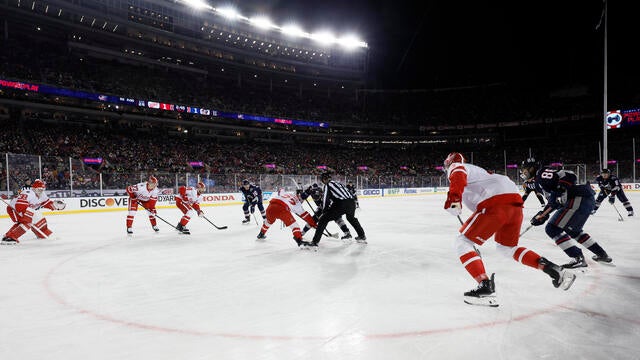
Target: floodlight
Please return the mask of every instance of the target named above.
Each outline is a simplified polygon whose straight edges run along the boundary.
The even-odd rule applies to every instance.
[[[292,25],[287,25],[282,27],[282,30],[281,30],[283,34],[297,37],[301,37],[306,35],[306,33],[298,26],[294,24],[290,24]]]
[[[203,0],[183,0],[186,4],[197,9],[211,8],[210,7],[204,0]]]
[[[240,17],[240,14],[233,8],[230,7],[226,8],[216,8],[215,11],[221,15],[227,18],[227,19],[234,20]]]
[[[338,44],[348,49],[352,49],[360,47],[367,47],[367,44],[354,35],[346,35],[336,40]]]
[[[249,22],[253,25],[259,28],[264,29],[268,29],[272,27],[274,27],[274,25],[271,21],[271,20],[266,17],[262,16],[258,16],[249,19]]]
[[[328,32],[324,31],[320,32],[319,32],[311,34],[310,37],[314,40],[322,44],[328,45],[329,44],[333,43],[337,40],[336,39],[334,35]]]

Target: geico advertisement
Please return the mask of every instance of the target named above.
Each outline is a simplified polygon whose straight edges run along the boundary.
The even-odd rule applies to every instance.
[[[367,196],[374,196],[372,197],[382,196],[382,189],[363,189],[360,194],[366,197]]]

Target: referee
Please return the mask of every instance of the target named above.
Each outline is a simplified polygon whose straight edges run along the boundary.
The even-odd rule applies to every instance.
[[[317,246],[324,231],[327,225],[330,221],[334,221],[345,215],[347,220],[353,227],[356,231],[358,236],[354,239],[359,243],[367,244],[366,237],[363,229],[359,221],[355,216],[356,202],[352,193],[341,183],[331,180],[331,174],[326,172],[321,175],[321,181],[324,185],[323,210],[318,222],[312,242],[309,244],[312,246]]]

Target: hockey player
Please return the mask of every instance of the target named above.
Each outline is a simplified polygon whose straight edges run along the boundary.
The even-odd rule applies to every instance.
[[[184,234],[190,234],[190,230],[186,228],[186,226],[192,217],[196,216],[202,217],[204,214],[200,207],[200,203],[202,200],[202,195],[206,188],[205,184],[202,182],[198,182],[195,188],[193,187],[180,186],[177,197],[175,197],[176,205],[182,212],[183,216],[176,227],[177,230]]]
[[[610,204],[614,204],[616,196],[628,212],[628,216],[634,216],[634,212],[629,200],[623,190],[622,186],[618,177],[611,173],[609,169],[602,169],[600,176],[596,177],[596,181],[600,189],[599,193],[596,199],[595,206],[591,214],[595,214],[604,199],[607,197]]]
[[[537,173],[535,183],[546,195],[548,202],[544,209],[538,212],[531,220],[531,225],[538,226],[544,224],[549,218],[551,213],[555,211],[544,229],[546,233],[569,257],[574,258],[568,263],[561,266],[564,268],[578,268],[587,266],[582,251],[573,240],[577,242],[595,254],[592,259],[598,262],[611,263],[612,259],[600,245],[588,234],[583,231],[583,227],[595,206],[594,192],[589,184],[577,184],[577,177],[572,171],[543,167]]]
[[[525,202],[530,193],[534,192],[539,201],[541,206],[545,206],[545,202],[543,193],[537,189],[535,182],[536,173],[539,167],[537,163],[534,158],[529,158],[522,162],[520,176],[523,181],[523,185],[524,193],[522,197],[523,202]]]
[[[139,183],[135,185],[131,185],[126,188],[126,191],[129,196],[128,213],[126,220],[127,235],[133,233],[132,227],[134,218],[138,208],[139,202],[149,213],[149,220],[153,230],[157,233],[159,231],[156,220],[155,215],[157,212],[155,207],[158,197],[158,190],[157,186],[158,182],[157,178],[153,176],[149,176],[148,181]]]
[[[31,186],[31,188],[22,190],[16,198],[12,199],[6,209],[9,216],[14,223],[12,227],[6,232],[2,240],[2,244],[15,244],[19,243],[19,238],[27,231],[31,229],[38,238],[48,238],[53,232],[48,228],[46,220],[38,210],[43,207],[52,210],[62,210],[67,206],[64,202],[60,200],[51,201],[45,193],[46,185],[42,180],[36,179]]]
[[[464,293],[465,303],[477,305],[498,306],[495,296],[494,274],[489,277],[485,270],[484,264],[474,245],[482,246],[493,234],[499,252],[527,266],[541,270],[550,276],[553,284],[556,288],[569,289],[575,279],[575,275],[570,273],[531,250],[518,245],[520,228],[523,218],[523,202],[515,183],[505,176],[498,174],[490,174],[485,169],[466,163],[462,154],[453,151],[443,162],[450,184],[444,209],[456,217],[461,214],[462,203],[473,212],[460,229],[454,245],[460,260],[467,271],[479,284],[477,288]]]
[[[352,181],[348,181],[346,187],[353,196],[356,204],[356,208],[359,208],[359,204],[357,195],[357,191]]]
[[[244,196],[245,200],[242,208],[243,210],[245,219],[242,222],[242,224],[250,224],[250,212],[252,215],[255,211],[255,207],[257,206],[262,216],[263,220],[266,219],[266,214],[263,203],[263,197],[261,188],[257,185],[250,183],[248,179],[243,180],[242,185],[239,189]]]
[[[310,244],[302,240],[302,234],[299,226],[293,216],[294,213],[301,217],[306,223],[315,228],[317,225],[313,219],[304,209],[302,205],[302,190],[298,190],[295,194],[286,192],[281,189],[276,196],[272,197],[266,210],[266,218],[257,237],[258,241],[266,238],[266,233],[272,224],[279,219],[292,230],[293,238],[299,246],[307,246]]]
[[[314,183],[306,189],[303,193],[302,198],[303,200],[309,197],[311,197],[315,204],[316,208],[314,213],[313,218],[317,223],[318,221],[323,209],[322,206],[322,200],[324,194],[322,190],[318,185]],[[342,240],[347,240],[353,238],[348,227],[341,216],[335,220],[338,225],[343,233]],[[303,237],[310,228],[310,225],[306,225],[302,231]],[[332,236],[337,237],[337,234]]]

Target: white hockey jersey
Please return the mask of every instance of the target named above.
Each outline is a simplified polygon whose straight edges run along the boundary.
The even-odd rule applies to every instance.
[[[498,195],[511,194],[515,194],[521,199],[517,185],[510,179],[506,176],[498,174],[489,173],[484,169],[475,165],[464,163],[454,163],[449,166],[447,173],[450,183],[451,181],[450,189],[455,189],[462,192],[462,201],[465,207],[475,212],[479,204]],[[464,184],[459,184],[452,176],[461,174],[466,178],[466,186],[462,189],[456,189]]]
[[[281,191],[270,199],[270,203],[275,203],[275,202],[279,203],[284,206],[290,211],[296,214],[301,216],[306,213],[302,205],[301,201],[296,194],[289,193],[287,192]]]
[[[142,202],[146,202],[150,200],[158,201],[157,200],[159,192],[158,187],[156,187],[152,190],[148,190],[147,186],[147,182],[142,182],[135,185],[132,185],[127,188],[127,192],[134,195],[136,199]]]
[[[181,188],[178,194],[178,195],[183,202],[189,205],[193,205],[197,204],[199,205],[203,200],[203,195],[197,193],[197,189],[193,187],[189,186],[190,187],[184,187],[184,190]]]
[[[15,198],[11,200],[10,204],[15,210],[19,212],[23,212],[27,207],[36,210],[42,207],[48,208],[54,210],[53,202],[48,198],[47,194],[43,191],[39,197],[32,189],[28,189],[23,191]]]

